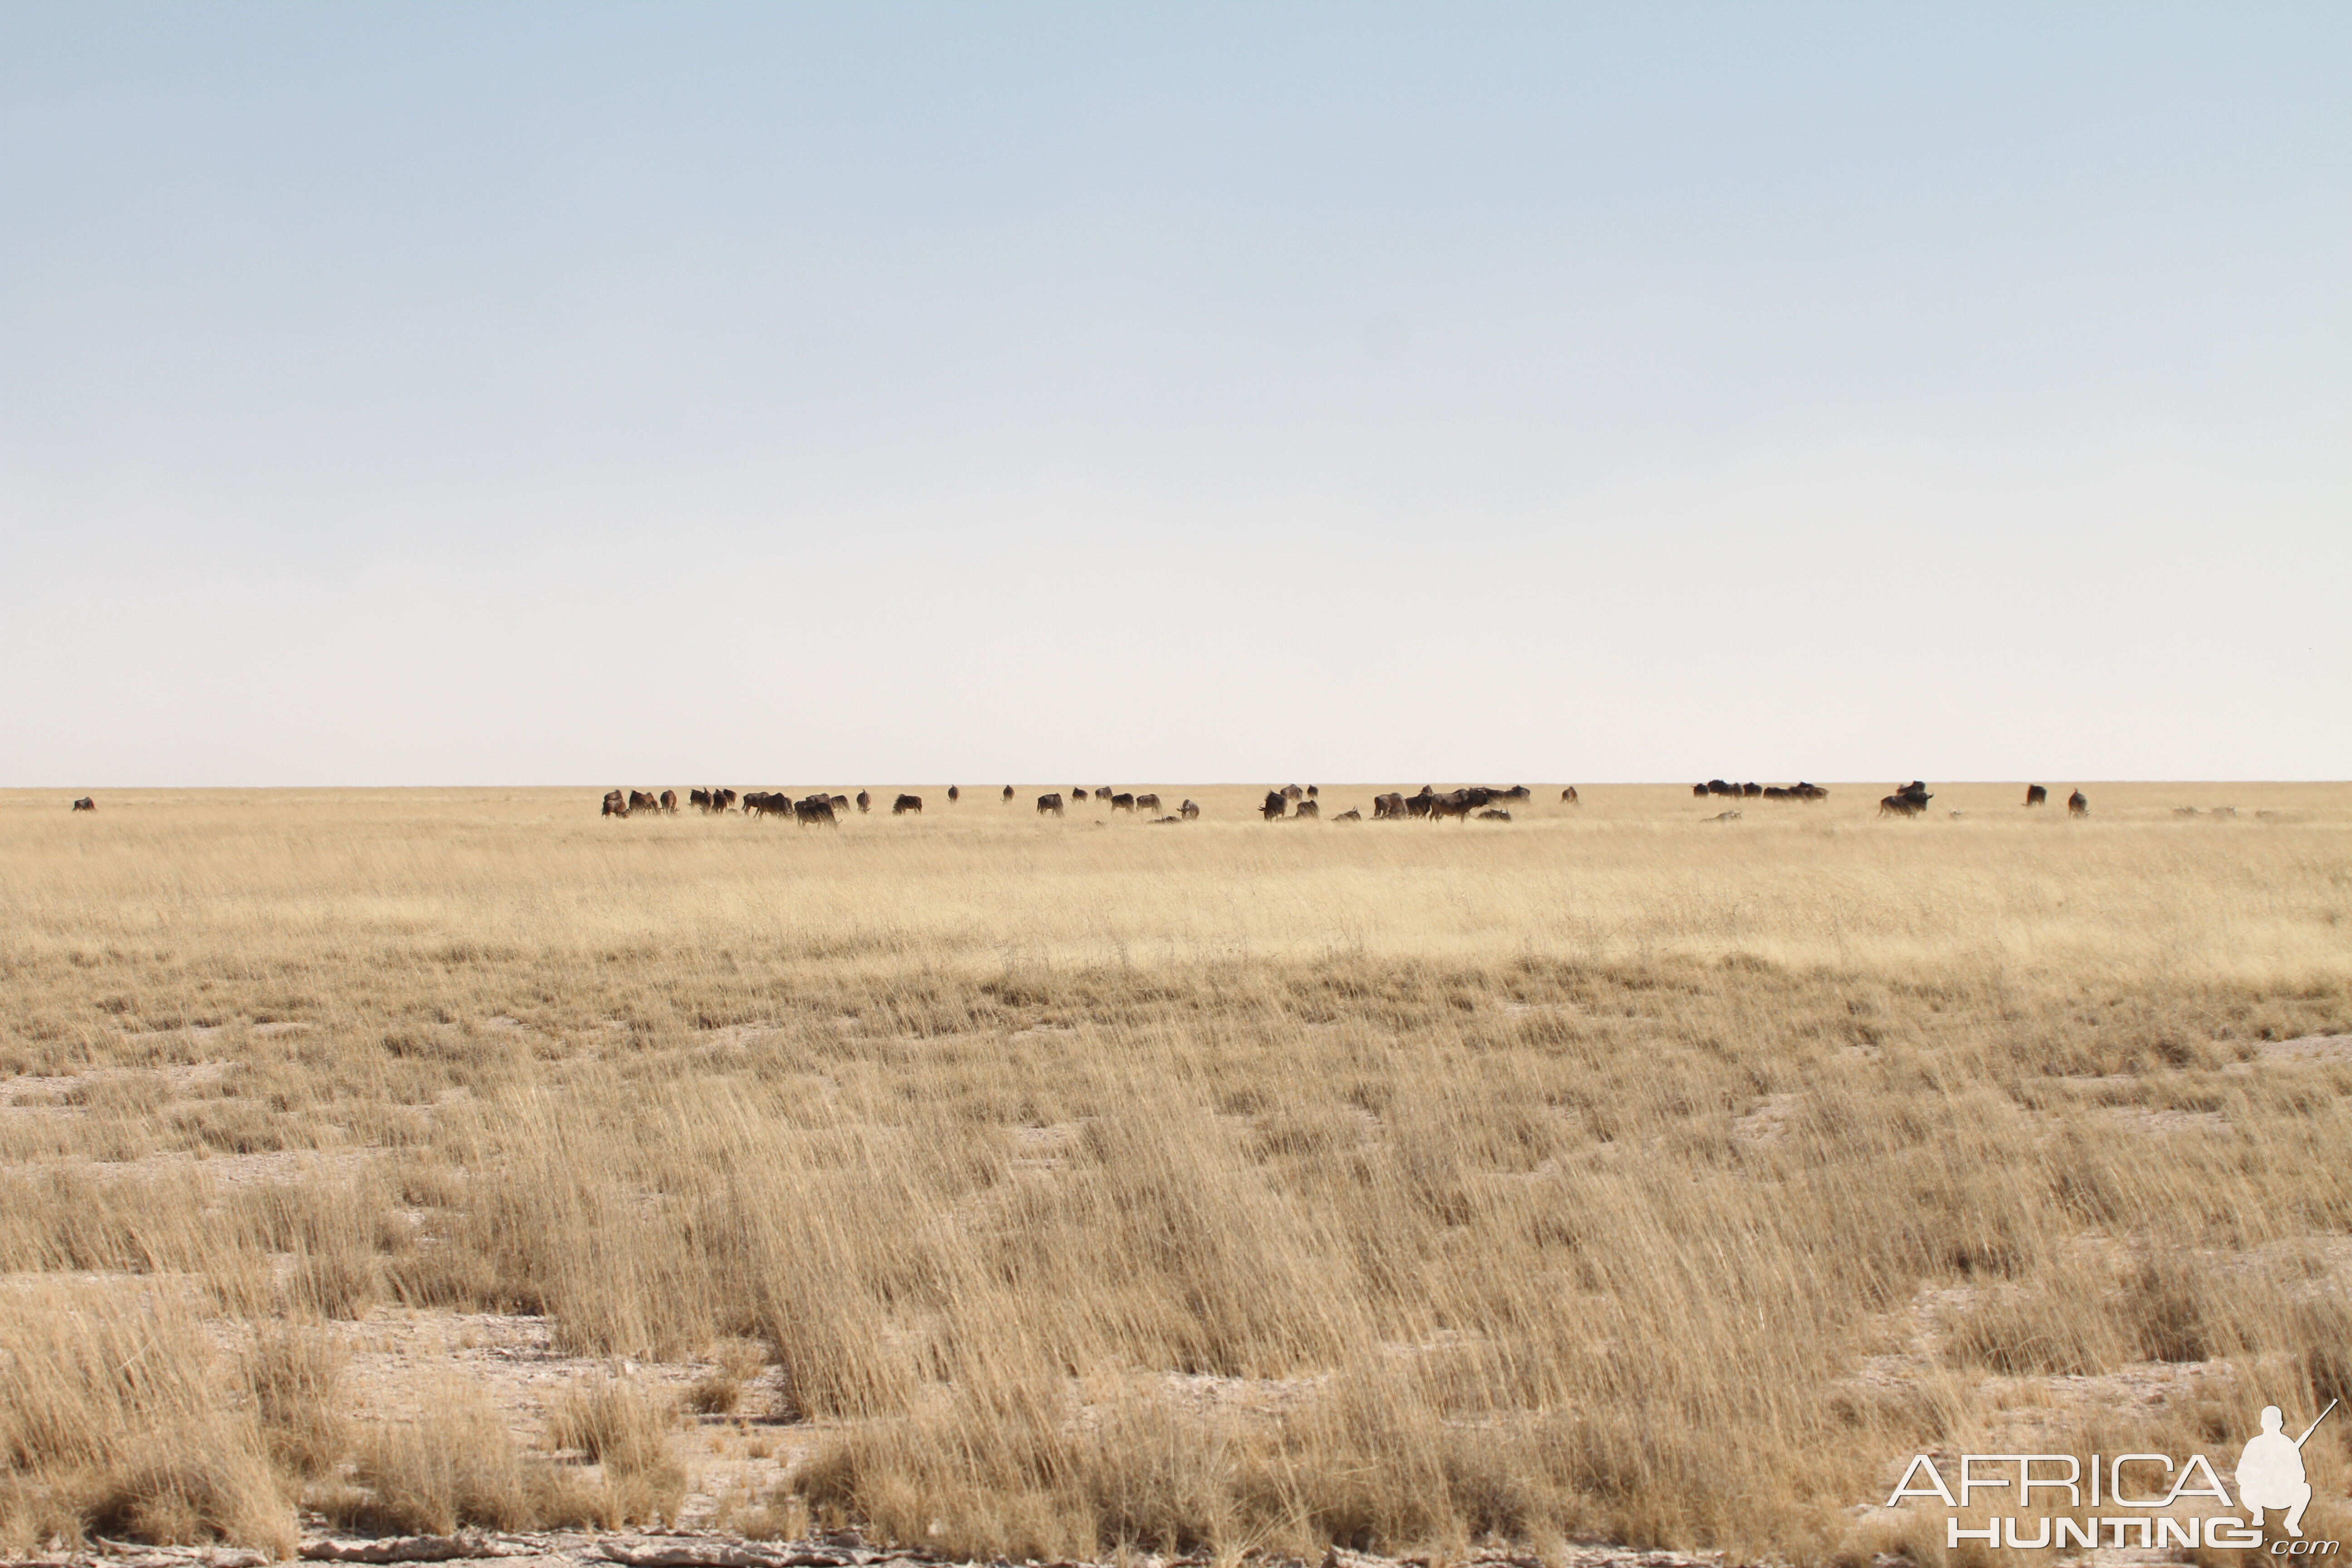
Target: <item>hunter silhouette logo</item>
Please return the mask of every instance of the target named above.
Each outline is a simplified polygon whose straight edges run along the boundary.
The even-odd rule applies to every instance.
[[[2301,1436],[2291,1441],[2284,1436],[2283,1411],[2277,1405],[2265,1406],[2261,1415],[2262,1433],[2246,1443],[2236,1470],[2241,1502],[2247,1510],[2249,1528],[2261,1529],[2264,1510],[2286,1509],[2284,1527],[2291,1537],[2302,1538],[2301,1520],[2313,1494],[2303,1463],[2302,1447],[2338,1402],[2334,1399]]]
[[[1971,1542],[2016,1550],[2126,1547],[2145,1550],[2261,1547],[2265,1511],[2283,1512],[2280,1524],[2291,1540],[2272,1543],[2276,1555],[2334,1554],[2336,1542],[2304,1542],[2301,1521],[2313,1495],[2301,1450],[2338,1404],[2333,1399],[2298,1438],[2286,1436],[2283,1411],[2273,1405],[2262,1410],[2260,1433],[2244,1444],[2235,1473],[2238,1506],[2205,1454],[2194,1454],[2183,1463],[2158,1453],[2077,1456],[2042,1453],[1959,1455],[1956,1492],[1929,1454],[1915,1455],[1885,1505],[1897,1508],[1908,1498],[1936,1498],[1955,1513],[1947,1520],[1947,1548]],[[1970,1507],[1972,1492],[1996,1491],[2016,1511],[1966,1529],[1958,1511]],[[2183,1519],[2171,1512],[2177,1506],[2202,1497],[2227,1510],[2242,1505],[2244,1520],[2226,1511]],[[2067,1512],[2035,1514],[2036,1491],[2059,1494],[2041,1503]],[[2086,1508],[2133,1511],[2080,1519],[2073,1513]]]

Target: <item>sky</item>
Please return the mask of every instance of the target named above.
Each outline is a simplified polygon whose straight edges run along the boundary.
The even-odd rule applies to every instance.
[[[17,0],[0,9],[0,786],[1331,781],[2352,778],[2352,8],[2337,4],[1803,5],[128,5]]]

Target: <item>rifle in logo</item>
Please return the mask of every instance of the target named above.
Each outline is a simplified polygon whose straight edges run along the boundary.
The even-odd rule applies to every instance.
[[[2333,1399],[2299,1438],[2286,1439],[2283,1430],[2283,1413],[2277,1405],[2265,1406],[2262,1413],[2262,1433],[2249,1441],[2241,1456],[2236,1474],[2242,1505],[2247,1509],[2249,1528],[2260,1530],[2265,1509],[2286,1510],[2284,1524],[2290,1537],[2302,1538],[2300,1521],[2313,1492],[2305,1475],[2301,1448],[2339,1401]]]

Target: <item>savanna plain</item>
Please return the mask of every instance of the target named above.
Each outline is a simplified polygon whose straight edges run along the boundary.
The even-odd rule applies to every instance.
[[[2273,1402],[2296,1420],[2352,1390],[2352,785],[2085,784],[2091,816],[2023,808],[2024,784],[1939,785],[1925,816],[1881,819],[1883,780],[1720,821],[1686,786],[1543,788],[1507,822],[1329,822],[1390,785],[1322,789],[1325,822],[1261,823],[1257,790],[1157,786],[1202,802],[1198,823],[1042,818],[993,786],[922,786],[924,816],[850,815],[837,829],[689,813],[601,820],[596,790],[98,793],[96,812],[68,814],[66,791],[0,794],[0,1551],[97,1539],[235,1542],[284,1553],[304,1534],[677,1523],[783,1538],[834,1526],[978,1559],[1462,1552],[1497,1540],[1539,1556],[1594,1540],[1803,1562],[1944,1561],[1943,1515],[1880,1506],[1914,1452],[2232,1453]],[[2312,1536],[2352,1529],[2343,1419],[2311,1439]]]

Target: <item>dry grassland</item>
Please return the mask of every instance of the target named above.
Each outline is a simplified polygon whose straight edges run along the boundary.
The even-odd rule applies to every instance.
[[[63,794],[0,795],[0,1548],[82,1532],[289,1544],[296,1502],[349,1529],[698,1518],[759,1533],[836,1516],[958,1553],[1429,1548],[1594,1537],[1820,1560],[1944,1556],[1940,1534],[1874,1508],[1912,1451],[2235,1450],[2266,1401],[2301,1411],[2352,1390],[2352,786],[2090,786],[2092,819],[2021,809],[2022,785],[1941,787],[1925,821],[1874,820],[1880,784],[1718,824],[1685,787],[1551,789],[1507,824],[1260,824],[1250,791],[1158,786],[1208,807],[1196,826],[1042,820],[982,786],[917,820],[852,816],[838,832],[701,816],[599,821],[595,792],[100,793],[97,814],[68,816]],[[2312,1442],[2315,1536],[2347,1528],[2342,1421]],[[1368,788],[1326,790],[1325,811],[1370,805]]]

